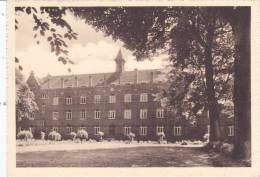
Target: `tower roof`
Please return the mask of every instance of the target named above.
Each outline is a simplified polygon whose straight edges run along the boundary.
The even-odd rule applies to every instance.
[[[115,60],[115,61],[119,62],[117,61],[121,61],[125,62],[125,60],[124,60],[122,55],[121,48],[120,48],[116,57]]]

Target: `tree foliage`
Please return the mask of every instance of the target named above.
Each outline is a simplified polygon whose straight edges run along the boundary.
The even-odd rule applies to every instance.
[[[23,76],[20,70],[16,68],[15,72],[16,78],[15,76],[16,90],[16,118],[18,119],[27,118],[36,111],[38,110],[38,107],[36,101],[35,103],[35,98],[34,94],[24,80]]]

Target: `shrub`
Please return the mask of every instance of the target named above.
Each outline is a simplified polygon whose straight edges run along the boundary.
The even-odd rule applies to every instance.
[[[75,140],[77,136],[78,135],[74,132],[70,132],[69,137],[71,140]]]
[[[53,141],[60,141],[61,140],[61,136],[60,133],[59,133],[55,131],[51,131],[48,136],[48,140],[49,139]]]
[[[100,141],[102,141],[103,140],[104,132],[100,131],[98,132],[99,140]]]
[[[134,140],[135,136],[135,134],[131,132],[128,134],[128,139],[132,142]]]
[[[78,130],[77,135],[77,139],[78,137],[81,141],[85,139],[85,140],[88,139],[88,135],[87,131],[82,129],[83,130]]]
[[[161,143],[162,143],[162,142],[165,137],[165,136],[164,132],[161,132],[157,133],[158,138],[158,142]]]
[[[43,140],[45,139],[45,132],[42,131],[40,132],[41,140]]]
[[[33,137],[33,136],[32,132],[27,130],[23,130],[23,131],[18,132],[17,137],[19,139],[27,141],[28,139],[32,139]]]

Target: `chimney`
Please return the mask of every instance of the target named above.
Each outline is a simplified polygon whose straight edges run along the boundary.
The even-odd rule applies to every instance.
[[[154,72],[150,72],[150,83],[153,83],[154,81]]]
[[[93,76],[89,75],[89,87],[92,87],[92,77]]]
[[[136,69],[134,69],[134,74],[135,72],[134,77],[134,84],[138,84],[138,70]]]
[[[61,78],[61,88],[64,88],[64,78]]]
[[[78,78],[79,77],[75,76],[75,85],[73,86],[78,87]]]

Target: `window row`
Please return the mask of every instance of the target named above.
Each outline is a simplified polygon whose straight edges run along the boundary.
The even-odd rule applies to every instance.
[[[147,93],[144,93],[140,94],[140,102],[148,102],[148,95]],[[124,101],[125,103],[129,103],[132,102],[132,95],[130,94],[125,94],[124,97]],[[101,95],[94,95],[94,102],[95,104],[99,104],[101,101]],[[73,104],[72,97],[69,96],[65,98],[66,105],[70,105]],[[111,103],[116,103],[116,96],[114,95],[110,95],[109,98],[108,102]],[[87,100],[88,101],[86,96],[81,96],[80,99],[80,104],[87,104]],[[59,105],[59,97],[53,97],[52,104],[55,105]],[[47,97],[45,96],[40,97],[43,99],[47,99]]]
[[[132,112],[130,109],[126,109],[125,111],[124,109],[124,113],[123,115],[124,119],[131,119],[132,117]],[[147,109],[140,109],[140,113],[139,118],[142,119],[147,119],[148,111]],[[164,109],[160,108],[156,109],[156,118],[164,118]],[[87,119],[88,113],[86,110],[81,110],[79,113],[80,120],[84,120]],[[108,113],[108,119],[116,119],[116,111],[114,110],[109,110]],[[71,112],[70,110],[65,112],[65,116],[66,120],[72,120],[73,116],[72,111]],[[94,119],[100,119],[101,117],[101,111],[99,110],[95,110],[94,113]],[[59,118],[59,113],[58,111],[54,111],[53,113],[52,111],[52,119],[54,120],[58,120]]]
[[[182,127],[180,126],[174,126],[173,129],[173,135],[176,136],[182,136]],[[147,136],[148,132],[148,127],[146,126],[140,126],[139,129],[139,135],[143,136]],[[123,131],[124,135],[128,136],[132,131],[131,128],[131,126],[125,126],[124,128],[123,126]],[[163,133],[164,131],[164,127],[162,126],[157,126],[156,129],[156,133]],[[98,135],[98,132],[102,131],[101,128],[102,127],[96,126],[94,128],[94,134],[97,135]],[[66,128],[66,133],[70,133],[74,131],[73,129],[74,128],[69,126],[67,127]],[[59,130],[59,128],[57,127],[53,127],[52,130],[58,132]],[[87,130],[86,127],[79,127],[79,130]]]

